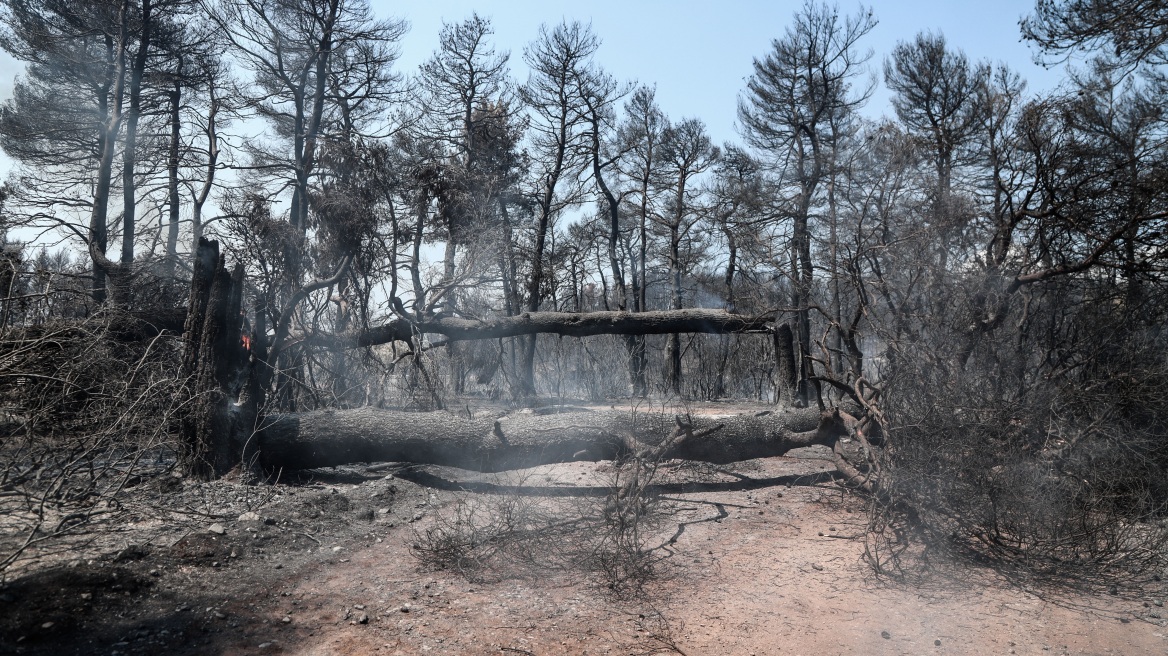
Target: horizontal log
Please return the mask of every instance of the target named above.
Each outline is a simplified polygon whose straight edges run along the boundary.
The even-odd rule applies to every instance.
[[[260,437],[260,459],[266,468],[307,469],[362,462],[390,461],[451,466],[475,471],[494,472],[560,462],[613,460],[636,449],[650,450],[675,437],[661,452],[661,457],[725,463],[784,454],[791,449],[818,444],[831,445],[838,436],[828,415],[813,409],[797,409],[754,415],[681,419],[660,413],[609,410],[543,415],[522,413],[496,418],[469,419],[441,412],[415,413],[366,408],[353,410],[329,410],[269,417]]]
[[[416,334],[437,334],[453,341],[492,339],[540,334],[580,337],[603,335],[645,335],[683,333],[727,334],[771,331],[774,318],[770,315],[752,316],[736,314],[716,309],[695,308],[637,313],[610,311],[576,313],[562,312],[534,312],[479,320],[441,315],[417,320],[396,319],[380,326],[340,335],[317,333],[304,336],[300,341],[307,345],[335,348],[366,347],[398,341],[408,341]],[[160,308],[119,315],[114,319],[115,332],[120,339],[129,340],[151,338],[164,331],[180,335],[183,331],[186,307]]]
[[[365,347],[397,341],[408,341],[416,334],[437,334],[454,341],[501,338],[540,334],[580,337],[600,335],[640,335],[686,333],[725,334],[769,331],[773,316],[747,316],[714,309],[685,309],[636,313],[612,311],[577,313],[555,312],[532,312],[514,316],[498,317],[480,320],[447,316],[413,320],[398,319],[383,325],[343,336],[312,335],[303,340],[309,344],[334,347]]]

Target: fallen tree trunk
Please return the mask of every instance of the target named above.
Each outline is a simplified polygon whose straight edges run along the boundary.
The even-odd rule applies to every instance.
[[[607,460],[633,454],[653,459],[676,458],[722,463],[784,454],[791,449],[816,444],[832,445],[839,434],[839,417],[806,410],[720,418],[682,419],[658,413],[584,412],[546,416],[518,415],[495,419],[464,419],[443,413],[417,414],[372,409],[319,411],[314,413],[262,416],[260,412],[270,376],[296,303],[285,309],[264,368],[264,323],[257,318],[256,350],[249,355],[241,345],[241,267],[229,274],[217,243],[201,239],[185,325],[183,370],[193,381],[190,409],[182,424],[181,459],[187,473],[202,478],[220,476],[237,463],[250,472],[256,464],[268,469],[309,469],[357,462],[390,461],[454,466],[481,471],[499,471],[574,460]],[[772,332],[772,316],[747,317],[719,310],[691,309],[644,313],[610,312],[572,313],[540,312],[483,320],[439,316],[417,321],[401,319],[381,327],[341,336],[312,334],[302,337],[304,344],[344,348],[415,339],[419,334],[441,334],[452,340],[486,339],[550,333],[565,336]]]
[[[635,313],[614,311],[601,311],[582,313],[550,312],[533,312],[480,320],[454,317],[432,317],[415,321],[398,319],[384,325],[345,335],[312,334],[303,339],[306,344],[335,348],[372,346],[397,341],[409,341],[415,336],[423,334],[439,334],[452,341],[491,339],[532,335],[542,333],[576,337],[603,335],[640,335],[686,333],[724,334],[729,333],[768,332],[775,318],[768,315],[756,317],[734,314],[721,310],[699,308],[679,310]]]
[[[261,434],[260,460],[267,469],[308,469],[360,462],[392,461],[452,466],[475,471],[494,472],[561,462],[611,460],[633,453],[654,450],[654,456],[721,463],[781,455],[792,449],[819,444],[831,446],[842,432],[839,413],[803,409],[734,416],[681,418],[660,413],[620,411],[589,411],[549,415],[519,414],[499,418],[467,419],[444,413],[410,413],[366,408],[355,410],[334,410],[270,417]]]
[[[533,335],[542,333],[576,337],[607,335],[639,336],[658,334],[688,333],[723,334],[773,332],[775,317],[771,315],[751,316],[730,313],[719,309],[694,308],[690,309],[642,312],[602,311],[574,313],[568,312],[532,312],[480,320],[446,316],[438,316],[414,320],[397,319],[368,329],[339,334],[314,333],[301,336],[300,344],[330,348],[349,348],[373,346],[398,341],[409,341],[417,334],[438,334],[452,341],[464,341]],[[117,338],[127,341],[139,341],[152,338],[163,332],[178,334],[183,333],[188,307],[176,307],[116,313],[114,325]]]

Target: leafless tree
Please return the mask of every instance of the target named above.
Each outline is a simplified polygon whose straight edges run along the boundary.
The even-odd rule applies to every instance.
[[[871,53],[860,48],[860,41],[877,23],[870,11],[862,8],[856,16],[841,16],[835,8],[808,2],[798,14],[782,39],[774,40],[771,54],[754,62],[754,71],[739,102],[739,116],[747,143],[769,154],[787,188],[786,213],[792,223],[790,270],[794,295],[792,300],[800,352],[800,403],[808,403],[813,366],[811,358],[811,308],[815,266],[812,259],[812,218],[834,159],[833,124],[865,102],[872,87],[852,88],[853,81],[862,74]]]
[[[586,122],[578,87],[580,73],[587,67],[598,46],[598,40],[589,27],[577,22],[564,22],[552,27],[543,26],[537,39],[525,49],[524,60],[533,72],[520,93],[532,115],[530,130],[533,152],[530,195],[535,214],[535,227],[532,242],[531,269],[526,288],[526,311],[539,311],[545,292],[545,260],[549,231],[553,229],[555,219],[563,209],[579,201],[579,172],[587,165]],[[525,395],[535,395],[534,365],[537,341],[533,336],[528,342],[522,356],[522,390]]]

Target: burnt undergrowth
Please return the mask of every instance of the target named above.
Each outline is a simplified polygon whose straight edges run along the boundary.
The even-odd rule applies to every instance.
[[[1077,586],[1104,586],[1161,573],[1168,563],[1168,365],[1162,353],[1160,333],[1149,331],[1119,339],[1096,332],[1064,351],[1060,367],[984,358],[961,368],[929,367],[926,358],[903,366],[884,408],[889,418],[888,441],[877,454],[883,475],[879,494],[873,495],[868,558],[878,573],[904,575],[943,563],[964,562],[987,566],[1019,579]],[[1030,360],[1039,353],[1019,355]]]

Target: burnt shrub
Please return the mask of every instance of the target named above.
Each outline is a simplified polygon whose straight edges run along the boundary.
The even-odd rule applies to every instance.
[[[1061,313],[1051,310],[1033,326],[984,337],[964,364],[953,357],[955,340],[913,344],[918,357],[902,360],[885,384],[889,442],[883,453],[886,486],[877,517],[897,516],[921,538],[923,561],[960,557],[1007,566],[1016,572],[1078,580],[1125,576],[1163,566],[1168,557],[1168,347],[1161,329],[1128,316],[1106,317],[1085,303]],[[882,553],[900,553],[885,546]]]

